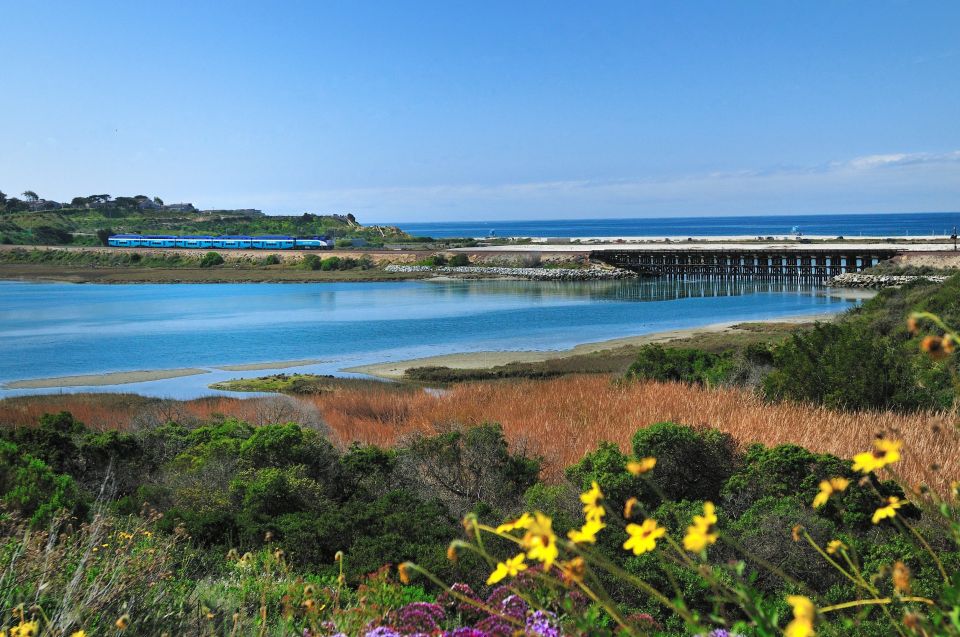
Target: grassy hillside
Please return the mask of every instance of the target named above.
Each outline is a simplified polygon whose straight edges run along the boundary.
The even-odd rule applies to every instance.
[[[0,205],[0,243],[32,245],[59,245],[64,244],[101,245],[96,232],[107,230],[120,233],[187,234],[285,234],[302,236],[325,235],[336,237],[363,238],[372,243],[403,241],[411,238],[397,228],[385,226],[363,226],[350,217],[339,215],[316,215],[308,213],[294,216],[269,216],[254,210],[218,210],[212,211],[142,210],[135,206],[128,207],[118,206],[92,208],[74,207],[43,211],[13,210]]]

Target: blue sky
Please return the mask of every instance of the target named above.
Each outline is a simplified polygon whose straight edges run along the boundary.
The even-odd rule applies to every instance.
[[[353,212],[363,221],[398,221],[959,210],[960,201],[960,2],[492,2],[20,2],[0,0],[0,83],[0,188],[12,195],[29,188],[53,200],[94,193],[157,195],[206,207],[256,207],[272,213]]]

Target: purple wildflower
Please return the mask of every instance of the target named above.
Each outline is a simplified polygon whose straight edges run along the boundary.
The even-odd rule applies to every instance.
[[[407,635],[414,633],[429,633],[439,629],[439,625],[445,618],[445,612],[439,605],[425,602],[414,602],[403,607],[392,614],[391,623],[400,633]]]
[[[465,627],[461,627],[444,633],[442,637],[491,637],[488,633],[475,628]]]
[[[540,637],[561,637],[561,632],[556,619],[555,615],[547,611],[537,610],[527,618],[526,627],[528,634]]]
[[[513,618],[522,619],[525,617],[529,609],[528,604],[522,598],[517,595],[510,595],[501,602],[500,610],[503,614]]]
[[[517,628],[515,625],[498,616],[491,615],[477,623],[474,628],[484,634],[490,637],[512,637]]]

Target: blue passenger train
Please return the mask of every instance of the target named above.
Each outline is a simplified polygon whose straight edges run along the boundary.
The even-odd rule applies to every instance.
[[[325,249],[332,248],[334,244],[332,238],[319,236],[303,238],[280,235],[261,235],[257,236],[237,235],[212,236],[204,235],[186,235],[182,236],[166,235],[119,234],[108,236],[108,245],[116,247],[181,248],[212,249],[261,249],[278,250],[301,249]]]

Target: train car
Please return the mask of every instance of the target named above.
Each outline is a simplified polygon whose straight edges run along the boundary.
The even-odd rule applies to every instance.
[[[227,249],[250,249],[252,246],[253,237],[240,235],[226,235],[213,238],[213,247]]]
[[[108,236],[108,245],[115,247],[180,248],[205,249],[252,249],[275,250],[308,249],[327,249],[335,247],[333,239],[319,236],[300,238],[284,235],[264,235],[258,236],[236,235],[217,236],[203,235],[187,235],[183,236],[161,235],[120,234]]]
[[[293,249],[296,241],[294,237],[279,235],[263,235],[252,237],[252,247],[255,249]]]
[[[333,240],[326,237],[318,237],[305,238],[296,238],[295,243],[295,247],[298,249],[327,249],[333,247]]]
[[[175,247],[177,237],[172,235],[145,235],[141,237],[140,246],[142,247],[165,248]]]
[[[206,235],[188,235],[184,236],[176,237],[175,243],[176,247],[183,248],[206,249],[213,247],[214,237]]]
[[[141,235],[133,234],[120,234],[118,235],[111,235],[108,239],[108,245],[114,247],[140,247],[142,239]]]

